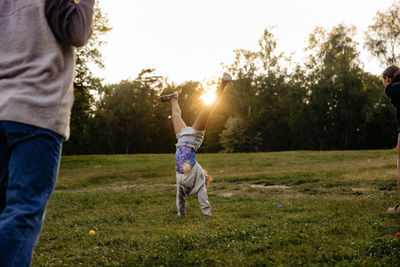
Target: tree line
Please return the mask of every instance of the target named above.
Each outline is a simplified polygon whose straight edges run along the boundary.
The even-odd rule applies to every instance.
[[[230,65],[223,68],[234,76],[234,80],[227,88],[209,123],[201,152],[248,152],[294,150],[370,149],[393,148],[397,140],[394,108],[384,93],[382,82],[380,77],[364,71],[355,39],[356,27],[340,24],[329,30],[318,27],[309,35],[305,61],[300,64],[291,62],[291,57],[277,51],[277,42],[273,34],[273,28],[265,29],[256,51],[239,49],[235,51],[235,61]],[[170,117],[170,104],[157,102],[158,95],[178,92],[183,118],[190,126],[201,108],[202,102],[199,98],[207,89],[205,85],[194,80],[178,84],[156,75],[153,69],[145,69],[133,80],[124,80],[115,84],[102,85],[101,81],[92,74],[87,64],[91,61],[101,65],[101,36],[110,30],[107,19],[97,6],[94,33],[89,45],[77,53],[77,72],[75,82],[76,101],[72,110],[71,127],[71,139],[64,144],[64,154],[170,153],[174,151],[175,138]],[[378,12],[365,35],[364,47],[375,57],[379,59],[382,67],[398,62],[400,55],[397,40],[400,36],[400,2],[395,2],[384,12]],[[219,81],[210,81],[211,86]]]

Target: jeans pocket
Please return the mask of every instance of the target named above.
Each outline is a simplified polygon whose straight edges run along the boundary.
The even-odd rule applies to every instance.
[[[32,134],[37,127],[30,125],[27,124],[10,121],[2,121],[1,124],[2,125],[6,135],[9,140],[10,141],[14,139],[17,139],[22,138],[28,135]]]

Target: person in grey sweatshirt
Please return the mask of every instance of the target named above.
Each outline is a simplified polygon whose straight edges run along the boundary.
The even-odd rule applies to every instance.
[[[179,216],[185,215],[186,199],[187,195],[197,194],[203,215],[211,216],[211,207],[208,198],[207,192],[208,186],[212,179],[196,160],[195,156],[195,152],[201,145],[203,141],[206,128],[209,117],[219,100],[227,83],[232,79],[229,74],[224,73],[221,84],[216,92],[216,98],[214,102],[209,105],[205,104],[198,115],[192,127],[187,127],[181,116],[181,111],[178,102],[178,96],[175,94],[161,96],[159,99],[160,102],[170,102],[172,106],[172,121],[174,130],[177,138],[175,158],[176,172],[176,180],[177,188],[176,203]]]
[[[0,266],[30,266],[33,250],[39,237],[48,200],[53,191],[58,173],[62,142],[69,137],[69,128],[70,112],[74,101],[73,84],[75,59],[74,52],[75,48],[84,45],[91,35],[94,0],[80,0],[78,4],[73,0],[0,0],[0,179]]]

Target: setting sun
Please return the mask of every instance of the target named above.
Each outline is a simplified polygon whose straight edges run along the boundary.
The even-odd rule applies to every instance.
[[[216,99],[215,89],[213,88],[208,90],[199,98],[202,99],[205,104],[209,105],[213,103]]]

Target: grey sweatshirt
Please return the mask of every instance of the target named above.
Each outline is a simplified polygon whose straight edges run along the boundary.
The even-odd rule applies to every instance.
[[[69,138],[69,125],[70,113],[74,99],[72,86],[74,74],[74,46],[82,46],[90,37],[94,0],[80,0],[79,5],[72,0],[0,0],[0,7],[0,120],[6,120],[24,123],[54,131],[65,138]]]

